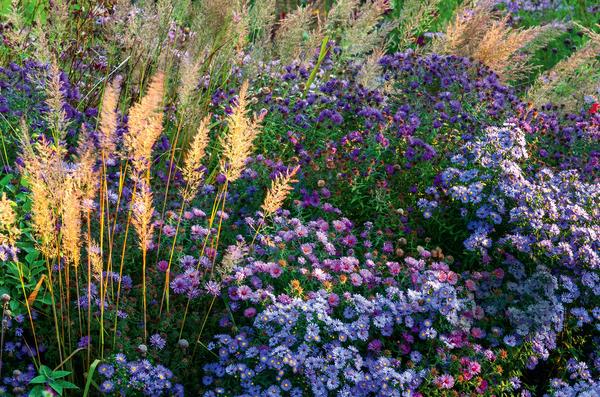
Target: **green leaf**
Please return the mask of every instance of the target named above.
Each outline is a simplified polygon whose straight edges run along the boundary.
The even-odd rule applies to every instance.
[[[31,252],[30,252],[26,255],[25,260],[26,258],[27,263],[32,263],[38,258],[39,254],[40,253],[36,250]]]
[[[5,177],[0,180],[0,186],[4,186],[8,185],[11,181],[13,177],[13,175],[11,174],[7,174]]]
[[[63,380],[59,380],[61,379],[55,381],[55,383],[57,383],[61,385],[64,389],[78,389],[78,387],[74,384],[70,382]]]
[[[41,365],[39,369],[40,374],[44,375],[48,378],[51,378],[52,372],[52,370],[48,367],[44,365]]]
[[[33,384],[45,384],[47,380],[47,377],[43,375],[39,375],[35,377],[28,383]]]
[[[50,295],[44,295],[40,297],[39,294],[38,297],[36,299],[37,302],[40,302],[45,305],[50,305],[52,302]]]
[[[40,386],[37,386],[33,388],[29,394],[29,397],[43,397],[44,388]]]
[[[63,377],[68,375],[72,372],[68,371],[62,370],[57,370],[52,373],[52,378],[55,379]]]
[[[53,389],[60,395],[62,396],[63,390],[64,390],[62,386],[56,382],[50,382],[49,386]]]
[[[95,373],[96,368],[100,362],[100,360],[96,359],[91,365],[87,373],[87,377],[86,384],[84,390],[83,397],[87,397],[89,392],[93,377],[94,371]]]

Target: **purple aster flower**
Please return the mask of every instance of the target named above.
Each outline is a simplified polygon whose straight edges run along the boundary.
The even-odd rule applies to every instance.
[[[164,338],[162,338],[159,334],[155,334],[150,337],[150,343],[151,345],[159,350],[161,350],[166,346],[166,342]]]

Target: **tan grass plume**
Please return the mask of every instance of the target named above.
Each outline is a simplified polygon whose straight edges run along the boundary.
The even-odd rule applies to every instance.
[[[50,65],[49,78],[46,88],[46,93],[47,97],[46,102],[50,110],[46,113],[46,117],[51,133],[55,140],[55,145],[58,145],[60,141],[64,140],[67,132],[67,120],[65,112],[63,109],[64,97],[61,90],[60,70],[57,63],[56,59],[53,59]]]
[[[153,234],[153,229],[152,218],[154,210],[153,201],[153,196],[150,188],[143,178],[138,181],[136,192],[132,202],[132,223],[139,239],[140,248],[143,250],[147,250],[147,245],[151,242]]]
[[[526,51],[528,47],[542,36],[547,36],[559,28],[559,24],[552,24],[523,29],[515,28],[510,25],[507,17],[502,15],[497,11],[493,0],[481,0],[473,7],[469,3],[456,11],[454,19],[448,24],[444,35],[436,38],[433,44],[433,50],[440,53],[444,53],[473,58],[487,66],[497,73],[504,80],[517,80],[529,72],[534,67],[528,62],[534,51]]]
[[[341,38],[341,46],[346,55],[351,56],[356,56],[368,53],[377,48],[382,47],[388,32],[392,29],[393,24],[389,23],[380,24],[386,11],[390,8],[388,0],[369,0],[360,6],[355,16],[350,21]]]
[[[103,265],[103,257],[102,252],[99,246],[96,242],[92,242],[88,250],[88,254],[90,262],[91,268],[91,275],[89,275],[99,281],[102,279]]]
[[[202,165],[202,161],[205,155],[207,146],[209,142],[209,129],[210,115],[209,115],[202,119],[185,158],[183,167],[181,170],[186,186],[180,192],[182,197],[185,202],[191,201],[196,195],[204,173],[201,169]]]
[[[304,7],[299,7],[294,11],[290,13],[281,21],[277,30],[276,30],[274,42],[275,50],[279,58],[284,62],[289,62],[298,58],[301,54],[305,53],[310,46],[310,40],[306,40],[307,34],[311,28],[313,21],[313,9],[309,6]],[[308,34],[309,38],[312,35]]]
[[[104,92],[100,117],[99,134],[99,144],[102,155],[104,159],[115,152],[115,147],[117,123],[117,110],[120,92],[121,77],[116,77],[112,83],[107,85]]]
[[[245,81],[242,85],[238,96],[237,103],[232,112],[227,118],[228,131],[225,135],[220,137],[220,142],[222,149],[220,164],[221,171],[226,177],[229,182],[233,182],[238,179],[245,167],[245,162],[251,154],[253,150],[253,142],[260,131],[260,124],[264,115],[255,116],[251,119],[247,116],[248,97],[248,81]]]
[[[21,171],[29,186],[31,201],[31,221],[40,251],[47,257],[54,257],[57,252],[57,223],[63,201],[64,185],[64,166],[60,158],[61,147],[53,146],[43,138],[33,146],[25,124],[22,121],[22,154],[23,164]]]
[[[152,79],[149,85],[146,95],[130,109],[128,124],[129,128],[124,137],[124,144],[125,148],[133,167],[135,176],[140,177],[145,170],[146,172],[150,165],[153,146],[160,135],[162,131],[162,122],[163,118],[162,103],[164,91],[164,73],[158,71]]]
[[[4,245],[13,246],[21,235],[21,231],[18,226],[17,215],[13,208],[17,205],[11,200],[7,199],[6,195],[3,191],[0,201],[0,245]]]
[[[289,170],[283,175],[279,175],[273,180],[270,188],[261,207],[264,213],[265,217],[271,216],[279,210],[289,195],[293,190],[292,184],[298,181],[294,178],[301,166],[297,166],[291,170]]]
[[[566,109],[575,112],[579,111],[584,101],[584,96],[596,93],[600,88],[600,63],[597,58],[600,53],[600,34],[581,26],[577,26],[590,38],[585,44],[570,56],[560,61],[551,69],[539,77],[527,93],[527,100],[538,106],[551,102],[557,104],[564,105]]]
[[[64,202],[62,208],[62,220],[61,231],[62,237],[61,241],[62,247],[62,253],[66,261],[71,264],[76,268],[80,265],[80,249],[81,243],[80,239],[82,222],[81,219],[81,191],[77,176],[72,175],[67,178],[65,187]]]

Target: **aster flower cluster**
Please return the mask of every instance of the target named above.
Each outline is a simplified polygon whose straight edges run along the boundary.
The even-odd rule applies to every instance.
[[[550,390],[551,394],[544,394],[545,397],[549,395],[563,397],[586,396],[592,396],[600,394],[600,382],[598,382],[598,377],[593,375],[586,362],[570,359],[567,364],[568,381],[561,379],[553,379],[550,383]],[[598,370],[598,360],[596,360],[595,365],[596,375]]]
[[[10,374],[3,376],[0,386],[0,396],[6,396],[24,397],[29,395],[29,382],[38,374],[33,364],[29,364],[25,370],[13,369]]]
[[[469,221],[467,227],[472,233],[464,242],[466,250],[479,251],[486,261],[492,244],[510,247],[520,254],[538,254],[561,265],[565,272],[573,271],[580,276],[586,275],[586,280],[592,280],[599,263],[597,235],[600,231],[594,221],[598,216],[598,206],[600,198],[598,183],[582,183],[577,172],[572,170],[555,173],[548,169],[539,170],[532,176],[523,168],[524,160],[528,158],[524,133],[518,127],[508,124],[501,128],[489,128],[483,136],[465,145],[460,153],[452,157],[453,167],[449,167],[441,173],[440,186],[428,189],[428,193],[433,196],[433,200],[421,199],[418,204],[425,216],[430,217],[434,209],[440,207],[440,198],[444,196],[459,204],[461,215]],[[594,289],[594,283],[586,282],[589,288]]]
[[[134,360],[129,361],[124,354],[118,353],[104,363],[100,364],[97,369],[101,379],[99,384],[102,395],[111,395],[118,396],[132,393],[147,396],[155,397],[159,396],[180,397],[184,396],[184,390],[182,385],[173,382],[173,375],[172,371],[160,364],[152,364],[148,359]]]
[[[494,361],[500,353],[484,349],[474,343],[485,336],[484,331],[474,326],[475,320],[483,318],[482,309],[473,302],[459,275],[451,270],[440,252],[421,249],[416,257],[404,256],[400,243],[381,241],[382,254],[378,254],[369,238],[374,231],[369,223],[360,231],[346,217],[328,222],[322,219],[305,224],[284,210],[275,220],[276,228],[273,235],[258,238],[273,244],[257,245],[254,256],[245,259],[224,282],[228,292],[229,308],[236,318],[239,333],[219,335],[207,346],[219,355],[219,361],[205,366],[204,384],[210,389],[205,396],[236,393],[240,395],[362,395],[421,395],[419,390],[452,388],[452,375],[434,377],[436,365],[442,370],[461,371],[461,390],[486,390],[489,384],[479,377],[483,364],[479,359],[463,360],[463,369],[454,366],[453,354],[460,352]],[[437,350],[435,361],[423,354],[426,349]],[[233,325],[226,315],[220,323],[226,327]],[[362,240],[362,246],[352,236],[356,233]],[[297,374],[302,374],[302,382],[297,382]],[[400,260],[391,259],[399,253]],[[494,370],[491,364],[485,371]]]
[[[499,0],[498,3],[506,6],[507,10],[512,13],[516,13],[520,11],[535,12],[543,11],[550,9],[554,9],[560,5],[560,2],[553,0]]]
[[[465,144],[460,152],[452,157],[453,166],[442,171],[439,185],[428,189],[431,199],[421,199],[418,204],[426,219],[456,205],[470,232],[464,243],[466,249],[480,254],[485,265],[499,260],[502,264],[501,272],[509,277],[495,278],[489,272],[469,271],[463,274],[467,287],[474,292],[476,301],[488,316],[506,315],[511,324],[509,333],[503,334],[502,325],[491,322],[488,336],[492,342],[502,335],[502,342],[509,347],[528,342],[532,343],[533,353],[529,358],[528,366],[534,369],[539,359],[547,359],[551,351],[557,347],[557,334],[563,332],[566,320],[574,327],[592,332],[589,327],[598,328],[598,249],[598,228],[597,221],[600,196],[597,183],[586,183],[580,180],[578,173],[572,170],[555,173],[546,168],[530,173],[524,166],[529,155],[524,132],[514,125],[509,124],[500,128],[490,127],[483,136]],[[500,289],[511,296],[511,301],[499,300],[494,292]]]
[[[309,203],[318,200],[319,192],[313,189],[318,182],[325,182],[332,202],[346,212],[358,210],[347,201],[336,199],[350,192],[357,197],[369,197],[376,205],[360,209],[358,216],[364,222],[389,205],[410,210],[416,203],[407,198],[398,199],[394,192],[402,186],[411,186],[411,193],[416,193],[419,187],[432,181],[438,169],[447,165],[446,160],[460,145],[460,140],[470,140],[482,130],[490,126],[501,126],[506,119],[512,120],[528,135],[535,135],[540,142],[537,160],[543,165],[556,166],[561,169],[578,168],[586,170],[581,179],[592,181],[599,164],[599,149],[595,137],[600,125],[600,116],[583,111],[579,114],[563,115],[550,105],[534,111],[520,100],[514,91],[502,83],[497,75],[483,66],[461,57],[432,55],[424,56],[408,51],[381,57],[378,64],[382,71],[377,87],[366,87],[359,83],[357,66],[350,65],[334,76],[329,76],[331,64],[322,65],[315,83],[304,93],[302,83],[308,76],[310,68],[296,63],[285,66],[282,71],[278,65],[267,65],[258,76],[251,76],[256,87],[257,107],[269,109],[265,123],[285,123],[288,129],[277,136],[280,143],[276,150],[292,151],[303,164],[317,170],[328,170],[307,176],[303,179],[305,200]],[[227,112],[236,90],[218,91],[212,96],[216,113]],[[403,230],[420,229],[419,225],[402,221]]]

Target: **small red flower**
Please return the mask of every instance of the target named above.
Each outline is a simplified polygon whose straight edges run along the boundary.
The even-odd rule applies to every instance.
[[[596,103],[598,102],[594,103],[593,103],[588,111],[589,114],[594,114],[600,111],[600,103]]]

